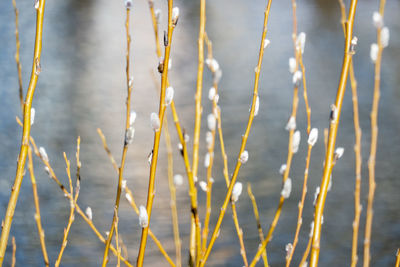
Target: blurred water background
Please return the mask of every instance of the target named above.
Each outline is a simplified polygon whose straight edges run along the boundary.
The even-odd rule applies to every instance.
[[[67,184],[63,151],[75,162],[76,137],[81,136],[82,184],[78,203],[83,208],[90,206],[93,210],[93,222],[103,232],[108,231],[113,213],[117,177],[104,151],[96,127],[103,130],[114,155],[119,163],[123,143],[126,89],[125,84],[125,12],[123,1],[92,0],[69,0],[65,1],[47,1],[44,22],[42,69],[33,103],[37,115],[31,132],[37,144],[46,148],[52,166],[63,183]],[[279,168],[286,160],[288,135],[284,128],[291,109],[292,97],[291,76],[288,71],[288,58],[293,56],[291,0],[272,2],[268,34],[271,44],[266,51],[261,72],[260,89],[260,112],[254,123],[247,146],[250,156],[249,162],[240,169],[239,182],[251,183],[259,205],[262,225],[266,233],[277,206],[281,187]],[[266,1],[208,0],[206,31],[213,42],[214,54],[223,71],[220,92],[224,137],[229,160],[229,171],[233,170],[248,115]],[[396,248],[400,247],[400,177],[396,167],[400,161],[400,78],[399,74],[400,54],[400,1],[391,0],[386,3],[385,23],[391,30],[390,46],[384,50],[381,80],[382,95],[379,110],[379,137],[376,170],[377,185],[372,240],[372,266],[394,266]],[[298,4],[298,30],[308,33],[304,57],[311,110],[312,126],[320,129],[320,139],[312,153],[308,192],[305,205],[303,225],[293,264],[298,264],[306,244],[313,212],[313,194],[321,179],[324,148],[322,140],[322,130],[328,126],[329,106],[334,100],[342,64],[343,40],[338,1],[300,0]],[[145,204],[147,192],[149,167],[147,157],[152,148],[153,136],[149,121],[150,112],[158,112],[158,100],[153,77],[158,62],[147,1],[135,1],[131,12],[132,64],[134,83],[132,107],[137,113],[135,140],[129,148],[125,176],[138,204]],[[354,169],[354,131],[352,117],[351,91],[346,91],[337,144],[345,148],[345,154],[334,168],[332,189],[327,198],[321,244],[320,266],[346,266],[350,263],[353,215]],[[0,215],[4,217],[15,173],[21,130],[14,119],[21,114],[19,107],[17,73],[15,63],[14,11],[10,0],[0,2]],[[192,138],[194,122],[194,98],[197,68],[197,44],[199,17],[199,1],[176,0],[175,5],[181,8],[181,16],[173,37],[170,79],[175,89],[175,99],[182,124]],[[378,0],[364,0],[358,4],[354,33],[359,39],[354,65],[358,84],[362,139],[363,170],[362,177],[362,211],[358,254],[361,260],[365,218],[368,174],[367,169],[370,135],[370,111],[372,100],[374,67],[369,58],[370,44],[376,41],[376,32],[372,24],[372,14],[378,7]],[[305,164],[306,146],[306,122],[304,101],[300,99],[298,125],[303,137],[299,152],[295,155],[291,175],[294,187],[291,198],[286,202],[273,239],[267,247],[270,266],[282,266],[285,260],[285,245],[293,240]],[[39,160],[34,158],[43,223],[50,261],[54,262],[58,254],[69,213],[69,204],[55,183],[47,177]],[[26,174],[22,187],[11,232],[17,239],[17,265],[44,266],[34,216],[34,206],[30,180]],[[77,214],[69,236],[61,266],[100,266],[104,246]],[[167,181],[166,150],[162,141],[156,184],[156,191],[151,228],[174,259],[174,248]],[[243,266],[231,213],[228,208],[219,238],[209,259],[209,266]],[[35,30],[35,12],[32,1],[17,0],[20,16],[21,59],[24,91],[29,81]],[[129,250],[129,259],[135,263],[141,231],[136,215],[123,197],[120,214],[120,234]],[[258,234],[249,197],[244,190],[237,207],[249,259],[253,258],[259,243]],[[186,181],[177,191],[181,236],[183,243],[183,263],[187,262],[190,207]],[[222,164],[217,141],[211,224],[213,230],[226,189],[222,173]],[[168,266],[153,242],[149,239],[145,261],[146,266]],[[202,126],[199,180],[205,180],[204,166],[206,122],[203,118]],[[161,33],[166,27],[166,1],[155,0],[155,6],[163,10]],[[177,148],[174,157],[174,173],[185,173]],[[207,69],[204,74],[204,96],[208,91],[213,79]],[[168,110],[171,135],[176,149],[177,135]],[[199,191],[201,218],[204,218],[205,193]],[[212,111],[210,103],[205,95],[203,117]],[[11,244],[6,253],[6,267],[11,261]],[[113,256],[109,265],[116,264]]]

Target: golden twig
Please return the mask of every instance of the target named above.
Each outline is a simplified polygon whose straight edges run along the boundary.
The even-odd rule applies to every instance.
[[[256,200],[252,192],[251,186],[249,182],[247,188],[248,194],[252,202],[254,214],[256,221],[259,234],[260,241],[263,242],[264,240],[264,235],[260,221],[258,208],[257,205]],[[263,250],[262,255],[264,266],[267,267],[269,266],[268,263],[267,257],[266,250]]]
[[[219,232],[226,210],[227,206],[230,201],[234,185],[235,185],[240,168],[242,164],[239,159],[245,149],[248,137],[254,117],[255,109],[255,104],[257,100],[258,94],[258,86],[259,78],[261,67],[264,51],[264,46],[266,37],[267,29],[267,25],[271,3],[271,0],[269,0],[264,12],[264,20],[262,36],[261,41],[257,66],[255,70],[255,79],[254,83],[252,103],[248,121],[245,133],[242,137],[242,140],[237,162],[232,178],[230,182],[228,190],[224,201],[215,227],[209,244],[205,252],[200,261],[200,266],[203,267],[205,264],[211,251]]]
[[[115,207],[114,211],[115,211],[118,212],[121,193],[121,187],[123,176],[124,167],[129,143],[133,141],[129,139],[133,137],[128,134],[132,131],[130,123],[131,109],[130,111],[131,95],[133,86],[133,82],[130,76],[130,45],[131,39],[129,31],[130,11],[130,7],[126,6],[126,19],[125,23],[127,43],[126,58],[126,84],[127,88],[126,111],[125,136],[124,140],[124,144],[122,154],[121,164],[119,170],[118,177],[117,195],[116,193]],[[114,231],[116,218],[116,213],[114,212],[113,219],[105,247],[102,266],[105,267],[108,261],[108,253],[109,247],[111,243]]]
[[[322,216],[331,175],[333,167],[335,145],[343,98],[346,87],[348,73],[350,64],[354,51],[351,51],[351,42],[353,38],[353,29],[355,13],[357,4],[357,0],[352,0],[350,6],[347,24],[345,43],[345,48],[343,62],[342,71],[339,83],[335,105],[332,108],[330,122],[330,126],[327,151],[325,158],[325,163],[322,181],[320,187],[320,191],[315,208],[314,229],[312,240],[312,244],[310,262],[310,267],[315,267],[318,265],[318,261],[320,248],[320,239]]]
[[[188,177],[189,189],[189,193],[191,200],[191,223],[192,229],[196,229],[196,223],[198,225],[197,229],[200,230],[199,225],[200,221],[198,216],[197,205],[197,191],[193,177],[192,171],[187,149],[187,144],[185,140],[184,133],[181,127],[176,109],[174,100],[173,99],[170,105],[174,121],[175,126],[177,131],[179,140],[182,147],[181,152],[183,158],[186,171]],[[150,13],[151,13],[156,44],[156,51],[158,58],[161,58],[161,50],[159,42],[158,33],[157,19],[154,10],[154,5],[153,1],[149,0]],[[191,230],[191,236],[190,240],[194,242],[196,237],[191,238],[200,232],[200,231]],[[189,261],[193,264],[195,250],[194,246],[192,251],[191,249],[190,257]],[[168,76],[167,78],[167,86],[169,86]]]
[[[370,263],[371,256],[370,255],[370,247],[372,231],[373,211],[373,206],[374,196],[376,187],[375,176],[375,172],[376,156],[378,137],[378,113],[380,94],[380,79],[381,67],[382,53],[384,48],[382,44],[381,37],[381,32],[382,28],[378,26],[377,31],[377,39],[378,51],[377,58],[375,62],[374,88],[372,109],[370,114],[371,120],[371,140],[370,153],[368,162],[369,182],[368,202],[367,206],[366,219],[365,233],[364,244],[364,253],[363,266],[368,267]],[[380,0],[379,12],[383,20],[384,14],[384,9],[386,0]]]
[[[106,139],[100,128],[97,129],[99,135],[102,140],[103,145],[106,152],[113,166],[117,173],[119,172],[119,169],[113,156],[107,144]],[[149,234],[159,249],[162,254],[165,258],[170,264],[172,266],[176,266],[168,255],[160,242],[156,237],[151,230],[150,228],[149,230]],[[129,188],[128,185],[125,185],[124,189],[129,203],[136,213],[138,216],[139,214],[139,210],[137,206],[132,192]]]
[[[75,204],[79,196],[79,180],[77,180],[77,183],[75,195],[74,197],[71,175],[70,170],[70,164],[69,159],[68,161],[65,151],[63,154],[67,166],[66,169],[67,174],[70,186],[70,197],[71,195],[70,204],[70,213],[68,223],[66,228],[64,228],[64,232],[62,244],[58,257],[55,263],[55,266],[57,267],[60,265],[63,253],[66,247],[67,243],[67,239],[73,222],[74,222],[75,218],[75,210],[76,206]],[[78,146],[79,148],[79,144],[78,142]]]
[[[40,207],[36,181],[34,173],[32,154],[32,150],[30,146],[28,149],[28,168],[30,175],[31,180],[34,199],[35,209],[35,220],[37,225],[40,242],[45,265],[47,267],[49,266],[49,262],[45,241],[45,234],[42,226],[41,219]]]
[[[172,16],[173,0],[168,0],[168,30],[167,37],[164,43],[165,47],[165,54],[164,58],[162,76],[161,83],[160,100],[158,117],[160,122],[159,129],[155,129],[154,140],[150,170],[149,184],[147,198],[147,203],[146,207],[148,218],[148,225],[142,228],[142,233],[138,255],[137,262],[137,266],[140,267],[143,265],[144,256],[149,228],[152,210],[152,207],[155,194],[154,188],[159,148],[160,137],[164,120],[164,114],[166,109],[165,92],[167,84],[168,70],[168,66],[170,55],[171,46],[173,30],[175,26],[172,21]]]
[[[8,241],[8,239],[16,206],[25,169],[26,159],[28,152],[29,141],[31,126],[31,112],[32,102],[39,74],[41,69],[40,64],[42,45],[42,35],[45,0],[39,0],[36,19],[36,30],[34,54],[30,81],[26,96],[24,107],[23,126],[23,130],[17,167],[17,170],[14,183],[6,212],[0,240],[0,266],[2,266]]]
[[[361,137],[362,133],[359,122],[358,100],[357,91],[357,81],[355,77],[354,70],[354,66],[352,61],[350,67],[349,74],[352,93],[353,111],[353,116],[355,135],[355,147],[354,145],[355,159],[355,197],[354,201],[355,209],[355,214],[353,224],[352,252],[351,261],[351,267],[356,267],[358,259],[357,253],[358,243],[358,237],[360,217],[362,208],[360,202],[361,180],[361,169],[362,165],[361,150]],[[343,0],[339,0],[339,4],[341,9],[341,22],[343,30],[344,36],[346,33],[346,16],[345,5]]]
[[[23,93],[22,74],[22,67],[20,61],[20,54],[19,52],[20,48],[19,31],[18,27],[19,23],[19,12],[16,5],[16,1],[12,0],[12,2],[15,14],[15,30],[16,44],[16,48],[15,59],[17,67],[18,74],[19,92],[19,98],[22,111],[23,111],[24,107]]]
[[[395,267],[399,267],[400,265],[400,249],[398,249],[396,253],[396,260]]]

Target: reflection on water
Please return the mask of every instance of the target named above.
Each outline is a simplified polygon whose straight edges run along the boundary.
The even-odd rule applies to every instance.
[[[82,184],[79,205],[92,207],[94,224],[103,232],[107,230],[111,221],[116,183],[116,175],[102,147],[95,128],[102,127],[114,155],[119,163],[123,139],[125,99],[125,46],[123,1],[47,1],[44,32],[42,70],[33,105],[36,109],[36,119],[32,131],[38,145],[45,146],[58,176],[66,184],[65,165],[61,157],[64,150],[73,163],[76,136],[81,135]],[[254,123],[247,147],[251,160],[240,170],[239,181],[252,183],[259,206],[264,232],[270,223],[278,201],[281,184],[278,168],[285,159],[288,136],[283,127],[289,115],[292,95],[291,78],[287,70],[287,60],[293,53],[291,37],[292,17],[290,1],[277,1],[272,4],[268,34],[271,44],[265,55],[260,83],[260,112]],[[214,53],[224,72],[220,87],[220,104],[222,111],[224,137],[231,171],[233,167],[247,119],[263,15],[264,1],[220,1],[207,2],[207,32],[213,42]],[[382,93],[379,120],[380,127],[377,160],[377,184],[373,232],[372,262],[373,266],[392,266],[400,235],[398,204],[400,197],[396,189],[400,186],[395,164],[400,161],[399,130],[400,115],[399,66],[400,30],[397,16],[400,10],[399,1],[388,1],[384,20],[391,30],[390,46],[383,52]],[[338,5],[332,1],[309,1],[298,2],[299,30],[308,33],[304,59],[306,67],[313,126],[321,130],[328,126],[329,106],[334,100],[341,65],[343,44]],[[149,122],[150,113],[158,109],[158,100],[152,76],[157,62],[147,2],[139,0],[132,12],[132,53],[134,81],[133,107],[138,114],[135,140],[129,150],[125,176],[138,204],[145,204],[149,166],[146,159],[152,147],[152,132]],[[347,151],[333,172],[333,187],[327,199],[321,246],[321,266],[344,266],[350,261],[353,206],[354,171],[352,110],[351,93],[347,91],[337,143]],[[17,91],[17,75],[13,56],[15,49],[13,14],[11,1],[1,1],[0,6],[0,34],[3,41],[0,53],[0,174],[0,214],[4,215],[14,175],[21,132],[13,117],[20,115]],[[193,130],[195,80],[197,67],[198,1],[175,1],[182,14],[173,37],[171,81],[176,91],[176,102],[182,124],[190,134]],[[363,206],[366,207],[367,163],[370,135],[369,115],[372,96],[373,67],[369,59],[369,46],[376,39],[370,15],[377,7],[376,0],[360,2],[356,19],[355,33],[360,41],[354,60],[359,87],[361,125],[363,130]],[[54,261],[58,253],[69,212],[69,204],[55,184],[49,180],[39,162],[35,159],[43,223],[50,260]],[[40,267],[42,260],[33,214],[32,190],[28,179],[24,180],[11,234],[17,236],[17,263]],[[306,145],[303,141],[294,159],[291,175],[294,185],[292,198],[286,203],[273,239],[268,248],[270,265],[283,266],[286,243],[292,242],[305,160]],[[99,266],[104,247],[83,221],[77,215],[63,258],[63,266]],[[174,251],[167,187],[165,151],[163,146],[158,171],[152,228],[171,256]],[[209,261],[211,266],[242,266],[242,261],[229,210]],[[313,192],[320,181],[324,148],[321,140],[312,153],[309,192],[306,202],[303,227],[293,263],[298,262],[307,240],[312,213]],[[18,1],[20,16],[21,57],[25,89],[28,82],[34,34],[34,10],[30,2]],[[248,195],[244,193],[238,205],[239,219],[244,235],[248,257],[252,258],[258,246],[258,235]],[[135,262],[140,233],[137,217],[122,200],[120,224],[121,235],[129,249],[129,259]],[[189,203],[186,182],[178,191],[178,204],[184,256],[187,256]],[[213,197],[214,205],[211,222],[214,226],[225,191],[221,160],[216,151]],[[149,240],[145,265],[166,264],[153,242]],[[305,116],[304,103],[300,101],[298,124],[305,140]],[[176,153],[174,160],[176,173],[185,173],[180,156]],[[204,92],[211,86],[211,75],[205,71]],[[212,110],[209,101],[204,97],[204,115]],[[205,197],[201,191],[199,198],[203,218]],[[167,3],[155,1],[156,6],[165,9]],[[171,123],[171,135],[176,146],[176,135]],[[205,170],[201,167],[199,178],[204,180]],[[363,230],[361,226],[359,239],[362,245]],[[165,14],[160,28],[165,28]],[[204,147],[201,151],[201,163],[205,152]],[[5,261],[10,262],[11,257],[9,252]]]

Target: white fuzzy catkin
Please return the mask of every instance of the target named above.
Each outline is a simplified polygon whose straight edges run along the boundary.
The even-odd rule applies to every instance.
[[[142,204],[139,208],[139,224],[142,228],[146,228],[148,225],[148,214],[146,209]]]
[[[388,27],[384,27],[384,29],[383,27],[380,33],[380,40],[381,44],[384,48],[388,46],[390,37],[390,33]]]
[[[155,17],[156,17],[157,24],[160,23],[162,14],[162,11],[160,9],[156,9],[154,13],[155,13]]]
[[[126,192],[125,196],[128,202],[131,203],[132,203],[133,200],[132,199],[131,195],[127,193]]]
[[[124,3],[125,1],[125,5],[126,9],[130,9],[132,6],[132,0],[125,0]]]
[[[88,206],[85,211],[86,214],[89,220],[92,221],[92,217],[93,215],[92,210],[90,206]]]
[[[135,130],[133,127],[134,126],[130,126],[126,131],[125,136],[125,140],[126,144],[131,144],[133,142]]]
[[[179,9],[178,7],[174,7],[172,11],[172,23],[176,25],[177,22],[179,17]]]
[[[297,87],[301,86],[300,85],[300,83],[302,79],[302,72],[298,70],[298,71],[295,72],[292,77],[292,83]]]
[[[206,140],[207,148],[210,148],[212,144],[213,138],[213,136],[211,132],[209,131],[207,131],[206,136]]]
[[[287,259],[289,258],[291,254],[293,249],[293,245],[291,243],[287,243],[289,244],[286,244],[285,248],[286,254],[286,259]]]
[[[214,114],[210,113],[209,115],[208,113],[207,120],[207,124],[210,131],[214,131],[216,127],[216,118]]]
[[[32,126],[34,124],[35,116],[35,108],[32,107],[31,110],[31,116],[30,121]]]
[[[232,195],[232,197],[231,197],[234,202],[237,202],[242,192],[243,186],[241,182],[236,182],[233,188]]]
[[[34,6],[36,10],[39,9],[40,0],[39,2],[39,0],[35,0],[34,5]]]
[[[383,19],[380,13],[376,11],[373,14],[372,18],[373,22],[373,24],[378,30],[378,28],[382,28],[384,24]]]
[[[377,44],[376,43],[372,43],[374,44],[371,44],[370,51],[370,57],[373,63],[375,63],[377,59],[378,55],[379,48]]]
[[[200,188],[205,192],[207,192],[208,189],[207,184],[205,181],[200,181],[199,184]]]
[[[270,44],[271,43],[269,39],[264,39],[263,46],[264,49],[268,47]]]
[[[134,126],[133,125],[135,121],[137,116],[136,112],[132,110],[130,113],[130,119],[129,117],[130,121],[130,126]]]
[[[260,103],[259,96],[256,97],[254,112],[254,116],[257,116],[259,111],[259,107]]]
[[[219,64],[217,60],[213,58],[211,59],[207,58],[205,62],[208,67],[213,73],[218,71],[220,67],[219,68]]]
[[[302,32],[297,36],[297,40],[296,43],[297,49],[300,49],[302,55],[304,52],[304,51],[306,40],[306,34],[303,32]]]
[[[41,157],[44,161],[48,162],[49,160],[48,156],[44,147],[40,147],[39,149],[39,153]]]
[[[309,237],[311,238],[313,236],[314,228],[314,221],[312,221],[310,225],[310,230]]]
[[[125,190],[127,183],[127,181],[126,180],[122,180],[121,186],[122,190]]]
[[[216,89],[213,87],[212,86],[209,90],[208,95],[208,97],[210,101],[214,100],[214,98],[216,94]]]
[[[245,150],[240,154],[239,161],[243,164],[244,164],[248,161],[249,155],[248,151],[246,150]]]
[[[335,153],[335,157],[338,159],[342,157],[344,152],[344,148],[342,147],[338,147],[337,149],[336,147]]]
[[[170,87],[167,88],[165,94],[165,101],[166,105],[170,105],[173,99],[174,95],[174,88],[170,86]]]
[[[179,174],[175,174],[177,175],[174,175],[174,182],[175,186],[181,186],[183,183],[183,176]]]
[[[284,183],[283,187],[281,191],[281,196],[286,199],[290,197],[291,192],[292,188],[292,182],[291,178],[287,178],[287,179]]]
[[[207,152],[205,156],[204,163],[204,167],[207,168],[211,165],[210,164],[211,158],[210,153]]]
[[[318,186],[315,191],[314,195],[314,199],[313,204],[315,207],[317,200],[318,196],[320,192],[320,187]]]
[[[157,114],[153,112],[153,114],[152,112],[150,118],[151,124],[151,126],[155,132],[159,131],[160,127],[160,120]]]
[[[292,57],[290,58],[289,59],[289,72],[293,74],[296,70],[296,59]]]
[[[309,135],[308,140],[308,144],[312,146],[314,146],[318,139],[318,129],[316,128],[312,128]]]
[[[293,134],[292,147],[292,151],[293,153],[297,153],[298,151],[301,138],[301,135],[299,130],[298,130]]]
[[[296,128],[296,121],[295,117],[291,116],[288,121],[285,127],[285,129],[288,131],[297,129]]]
[[[287,166],[286,164],[282,164],[279,171],[279,172],[282,176],[286,170]]]

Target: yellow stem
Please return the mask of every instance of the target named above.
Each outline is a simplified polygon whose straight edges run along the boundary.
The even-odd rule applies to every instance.
[[[330,126],[327,151],[325,158],[325,163],[322,181],[320,187],[320,191],[315,208],[314,229],[312,240],[312,244],[310,260],[310,267],[315,267],[318,265],[318,261],[320,249],[321,222],[327,193],[331,174],[334,163],[334,153],[337,133],[343,99],[346,86],[350,63],[352,58],[352,51],[350,51],[351,42],[353,37],[353,27],[356,8],[357,0],[352,0],[351,2],[347,24],[344,56],[342,70],[338,88],[336,100],[330,121]]]
[[[371,258],[370,253],[370,247],[372,231],[373,211],[373,206],[374,196],[376,187],[375,176],[375,172],[376,156],[378,137],[378,113],[380,94],[380,80],[381,64],[383,48],[381,41],[381,28],[377,28],[377,35],[378,53],[375,65],[374,88],[372,109],[370,114],[371,120],[371,140],[370,153],[368,162],[369,182],[369,187],[367,208],[366,217],[365,235],[364,244],[364,252],[363,267],[369,267]],[[379,12],[383,19],[384,16],[384,9],[386,1],[385,0],[381,0],[380,5]]]
[[[24,107],[24,112],[23,121],[24,119],[22,137],[15,179],[4,220],[0,241],[0,266],[2,266],[8,241],[9,234],[19,194],[25,168],[26,159],[28,152],[29,141],[31,125],[31,112],[32,102],[37,82],[38,76],[40,72],[40,62],[42,46],[42,35],[45,0],[40,0],[37,11],[36,24],[36,30],[34,54],[30,81],[26,96]]]
[[[160,97],[159,112],[160,129],[155,131],[154,140],[153,151],[150,169],[149,185],[148,189],[147,200],[147,204],[146,208],[148,216],[148,226],[143,228],[142,227],[142,232],[140,246],[138,254],[137,262],[137,266],[140,267],[143,265],[144,256],[146,245],[151,216],[153,202],[155,193],[154,189],[156,169],[157,165],[160,138],[164,119],[164,115],[166,107],[165,100],[165,92],[167,84],[168,70],[168,65],[169,61],[172,38],[173,29],[174,29],[172,22],[172,16],[173,0],[168,0],[168,33],[167,42],[165,45],[165,55],[164,59],[162,76]]]
[[[263,242],[264,240],[264,235],[260,221],[258,208],[257,205],[256,200],[252,192],[251,186],[249,182],[248,184],[247,191],[252,202],[254,214],[256,221],[259,234],[260,241]],[[268,263],[266,250],[263,250],[262,255],[264,266],[267,267],[269,266]]]
[[[30,174],[31,180],[34,199],[35,209],[36,213],[35,214],[35,220],[37,225],[39,238],[45,266],[47,267],[49,266],[49,262],[45,241],[45,234],[42,226],[41,219],[40,207],[36,181],[34,173],[32,155],[32,150],[29,146],[28,151],[28,169]]]
[[[225,199],[221,208],[220,213],[209,244],[205,252],[200,261],[200,266],[203,267],[205,264],[216,240],[228,205],[230,201],[233,188],[236,182],[240,168],[242,163],[239,159],[241,155],[245,149],[247,141],[253,120],[254,119],[255,105],[258,94],[258,86],[259,78],[264,51],[264,44],[266,36],[267,30],[267,25],[271,3],[271,0],[269,0],[266,8],[264,14],[264,20],[262,36],[261,41],[257,66],[255,70],[255,79],[254,83],[252,104],[246,129],[245,133],[242,137],[242,141],[241,146],[239,151],[237,163],[225,197]]]

